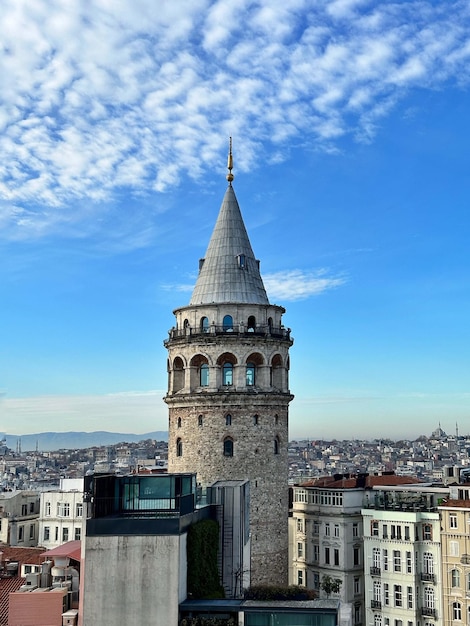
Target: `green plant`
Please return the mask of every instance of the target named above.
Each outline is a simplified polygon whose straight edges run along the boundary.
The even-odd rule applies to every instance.
[[[219,546],[219,527],[218,523],[212,520],[203,520],[191,526],[188,533],[187,552],[187,562],[188,572],[187,576],[188,594],[195,599],[212,599],[223,598],[225,594],[223,588],[220,583],[217,562],[217,558]]]
[[[341,588],[342,582],[340,579],[333,579],[330,575],[326,575],[322,577],[320,588],[324,591],[328,598],[333,593],[339,593]]]

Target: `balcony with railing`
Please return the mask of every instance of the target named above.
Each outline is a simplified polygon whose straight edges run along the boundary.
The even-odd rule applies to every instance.
[[[178,328],[174,327],[169,330],[169,338],[164,342],[166,346],[169,341],[183,341],[190,342],[195,340],[199,340],[204,337],[218,336],[223,335],[227,337],[233,336],[238,338],[243,337],[249,338],[254,336],[286,340],[291,341],[290,333],[291,329],[283,326],[275,327],[271,325],[257,325],[253,328],[249,328],[242,324],[241,325],[225,326],[221,326],[213,325],[205,327],[192,327]]]
[[[435,608],[427,607],[422,607],[421,610],[421,615],[424,617],[430,617],[434,619],[437,619],[437,612]]]
[[[371,566],[370,569],[370,575],[373,576],[381,576],[381,568],[377,566]]]
[[[430,582],[434,584],[436,584],[436,577],[434,573],[425,572],[421,572],[420,576],[420,580],[424,582]]]
[[[371,600],[371,609],[377,610],[381,610],[382,606],[382,602],[379,600]]]

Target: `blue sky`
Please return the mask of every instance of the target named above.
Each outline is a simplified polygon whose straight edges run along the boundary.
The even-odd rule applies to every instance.
[[[136,433],[167,429],[166,356],[162,343],[173,323],[172,309],[187,303],[224,194],[228,137],[233,135],[235,189],[271,302],[286,306],[285,322],[296,340],[291,352],[291,438],[414,437],[431,432],[440,421],[445,431],[467,433],[470,410],[470,255],[468,251],[470,179],[470,8],[466,2],[335,0],[237,2],[123,0],[86,2],[6,0],[2,6],[0,68],[0,393],[1,431],[18,434],[56,430],[107,430]]]

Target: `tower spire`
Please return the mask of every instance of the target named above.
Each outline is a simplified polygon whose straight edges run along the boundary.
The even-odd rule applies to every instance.
[[[227,167],[229,171],[229,172],[226,177],[227,181],[228,181],[230,186],[232,185],[232,180],[233,182],[234,177],[232,173],[233,166],[232,145],[232,138],[230,135],[229,142],[229,150]]]

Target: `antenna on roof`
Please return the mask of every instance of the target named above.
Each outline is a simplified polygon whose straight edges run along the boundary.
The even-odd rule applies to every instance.
[[[234,177],[232,173],[233,166],[232,145],[232,138],[230,135],[229,142],[229,151],[227,167],[229,171],[229,172],[226,177],[227,181],[228,181],[230,186],[234,178]]]

